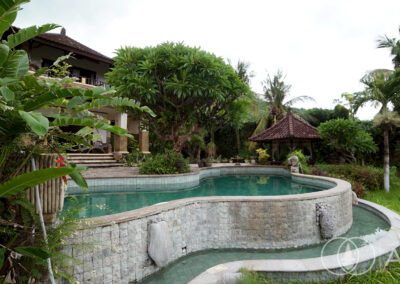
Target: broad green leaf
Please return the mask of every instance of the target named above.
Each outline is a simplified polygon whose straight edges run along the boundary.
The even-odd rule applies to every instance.
[[[80,187],[85,190],[89,189],[88,188],[87,182],[81,174],[81,170],[82,171],[86,170],[86,168],[77,168],[76,165],[72,164],[70,164],[67,166],[77,170],[73,172],[70,174],[69,175],[74,182]]]
[[[52,126],[69,126],[73,125],[78,126],[88,126],[94,128],[101,129],[106,131],[111,132],[120,136],[124,136],[133,139],[132,135],[128,134],[127,130],[116,126],[112,126],[108,124],[100,122],[96,122],[91,119],[80,118],[72,117],[58,116],[49,124]]]
[[[6,248],[0,248],[0,269],[1,269],[4,263],[5,257]]]
[[[2,37],[3,33],[9,29],[14,21],[17,15],[18,10],[21,10],[20,6],[21,4],[29,2],[29,0],[1,0],[0,3],[0,37]]]
[[[39,27],[35,26],[27,27],[29,28],[20,29],[17,33],[13,34],[10,34],[7,38],[7,45],[11,48],[17,47],[19,45],[39,35],[59,27],[61,26],[54,24],[46,24]]]
[[[0,185],[0,198],[5,197],[9,197],[14,195],[26,189],[40,184],[52,179],[68,175],[77,170],[78,169],[63,167],[65,168],[51,168],[40,170],[35,171],[27,173],[17,176],[6,182]]]
[[[4,86],[2,87],[0,87],[0,92],[3,97],[6,101],[13,101],[15,98],[15,96],[13,92],[8,88]]]
[[[21,111],[20,109],[19,113],[20,115],[25,121],[32,130],[34,132],[38,135],[40,136],[44,136],[48,130],[49,126],[49,122],[47,118],[40,113],[36,112],[29,112]]]
[[[43,67],[39,69],[34,73],[35,78],[36,77],[38,77],[42,75],[47,71],[50,69],[47,67]]]
[[[79,145],[83,145],[87,147],[92,147],[92,145],[91,145],[81,137],[79,136],[70,135],[62,134],[58,134],[54,135],[56,136],[63,139],[73,142]]]
[[[76,96],[69,100],[69,101],[67,105],[68,110],[69,109],[73,109],[72,108],[78,105],[81,105],[84,101],[85,103],[86,98],[83,96]]]
[[[17,50],[12,54],[4,64],[4,68],[1,73],[0,76],[3,77],[18,78],[22,79],[23,76],[28,72],[29,66],[29,60],[27,54],[24,50]]]
[[[93,128],[89,127],[85,127],[81,129],[77,132],[76,131],[76,135],[83,137],[87,136],[87,135],[92,133],[93,132]]]
[[[1,86],[16,82],[18,81],[17,79],[13,78],[0,78],[0,84]]]
[[[42,248],[30,246],[25,246],[27,247],[17,247],[13,249],[19,253],[32,258],[44,260],[48,259],[50,256],[50,254]]]
[[[54,66],[59,64],[61,62],[68,59],[72,56],[72,52],[69,53],[69,54],[62,56],[58,57],[56,60],[53,64]]]
[[[49,92],[41,95],[30,101],[25,104],[24,109],[26,111],[30,111],[39,109],[44,106],[49,104],[61,98],[66,98],[74,96],[72,92],[70,92],[74,89],[70,88],[63,88],[59,90],[58,89],[55,93],[53,92]]]
[[[4,65],[3,64],[6,60],[8,58],[9,52],[10,50],[8,46],[4,44],[0,44],[0,65]]]

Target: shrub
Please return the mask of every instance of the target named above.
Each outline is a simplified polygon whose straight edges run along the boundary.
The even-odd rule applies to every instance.
[[[172,151],[161,154],[157,154],[148,158],[148,159],[139,166],[139,174],[175,174],[180,173],[189,172],[190,170],[187,160],[184,159],[182,155]]]
[[[267,153],[265,149],[260,148],[256,150],[256,151],[258,155],[258,163],[264,165],[266,165],[269,157],[270,157],[268,153]]]
[[[289,158],[293,156],[297,156],[299,160],[299,165],[303,172],[303,173],[308,174],[309,174],[312,172],[310,166],[309,166],[305,157],[301,150],[296,150],[288,154],[286,158],[286,163],[288,159]]]
[[[321,164],[316,166],[321,170],[327,172],[330,176],[344,179],[350,182],[354,186],[355,182],[359,183],[364,189],[369,191],[381,189],[383,188],[383,170],[379,168],[347,164],[348,165],[323,165]]]

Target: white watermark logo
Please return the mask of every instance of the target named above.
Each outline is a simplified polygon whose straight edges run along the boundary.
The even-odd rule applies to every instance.
[[[337,237],[326,242],[321,251],[321,259],[323,267],[329,272],[337,276],[352,275],[361,275],[371,271],[372,268],[384,268],[389,264],[393,262],[400,263],[400,257],[396,249],[392,250],[389,254],[386,255],[385,260],[379,261],[377,264],[377,257],[374,245],[366,243],[365,238],[355,237],[348,238],[344,237]],[[362,251],[363,258],[361,257],[360,252],[361,247]]]
[[[375,250],[373,246],[366,246],[363,248],[368,250],[368,258],[372,260],[366,265],[360,265],[362,261],[360,258],[360,252],[358,248],[363,245],[356,245],[359,244],[365,244],[364,240],[358,237],[347,238],[345,237],[337,237],[328,241],[323,247],[321,253],[321,258],[324,268],[331,273],[338,276],[351,275],[361,275],[366,273],[374,267],[376,256]]]

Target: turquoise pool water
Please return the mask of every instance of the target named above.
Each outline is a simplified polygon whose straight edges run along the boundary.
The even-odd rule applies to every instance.
[[[260,175],[260,176],[239,175],[237,176],[227,176],[205,179],[200,182],[199,186],[186,189],[157,191],[157,185],[153,185],[152,188],[146,188],[146,191],[130,191],[126,187],[118,193],[118,187],[111,190],[104,188],[90,188],[95,192],[85,195],[76,195],[77,198],[84,203],[84,206],[87,210],[81,213],[79,217],[87,218],[112,214],[136,209],[163,202],[191,197],[212,196],[263,196],[297,194],[313,192],[328,189],[320,187],[294,183],[290,177]],[[65,200],[64,210],[66,210],[73,204],[71,197],[66,197]]]
[[[181,284],[188,282],[209,268],[222,263],[240,260],[269,259],[295,259],[320,257],[322,249],[324,244],[301,248],[284,250],[211,250],[194,253],[179,259],[165,268],[147,278],[140,282],[150,284],[168,283]],[[390,227],[388,223],[380,217],[373,213],[356,205],[353,209],[353,224],[350,230],[341,237],[351,238],[356,237],[352,239],[358,248],[383,236]],[[329,244],[324,251],[324,256],[335,254],[343,241],[339,240]]]

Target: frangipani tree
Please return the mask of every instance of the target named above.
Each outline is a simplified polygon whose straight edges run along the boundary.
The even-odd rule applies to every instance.
[[[225,63],[223,59],[200,49],[187,46],[182,43],[172,43],[168,42],[156,46],[143,48],[127,47],[118,49],[114,67],[107,75],[108,82],[117,88],[119,94],[135,100],[144,105],[148,106],[156,113],[157,117],[145,116],[151,129],[163,142],[172,141],[174,151],[181,152],[183,147],[192,135],[200,133],[212,120],[220,120],[227,116],[229,108],[239,98],[250,91],[248,86],[242,82],[238,75],[230,65]]]
[[[395,71],[383,69],[375,70],[368,73],[360,80],[365,86],[365,90],[357,94],[355,99],[357,104],[355,108],[355,112],[363,105],[368,102],[372,103],[376,106],[380,106],[380,110],[374,119],[374,125],[382,127],[384,135],[384,187],[386,192],[390,192],[390,183],[389,138],[389,132],[392,126],[399,126],[398,119],[398,114],[390,110],[391,104],[396,98],[396,97],[400,95],[400,71]]]

